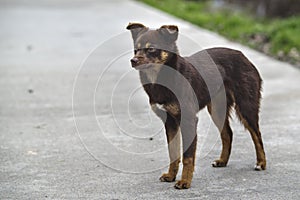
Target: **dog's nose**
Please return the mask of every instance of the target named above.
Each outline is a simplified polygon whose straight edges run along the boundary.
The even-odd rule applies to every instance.
[[[139,59],[135,57],[130,60],[133,67],[137,65],[139,60],[137,60]]]

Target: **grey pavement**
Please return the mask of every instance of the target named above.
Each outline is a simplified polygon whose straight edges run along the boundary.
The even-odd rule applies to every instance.
[[[125,0],[0,0],[0,179],[0,199],[300,199],[299,191],[300,185],[300,71],[292,66],[275,60],[241,45],[229,41],[213,33],[206,31],[137,2]],[[260,121],[268,163],[266,171],[257,172],[253,170],[255,162],[255,152],[250,136],[233,116],[232,124],[234,133],[233,151],[227,168],[213,169],[210,164],[220,153],[220,140],[217,132],[205,110],[199,113],[197,161],[192,187],[188,190],[178,191],[173,188],[174,183],[162,183],[157,179],[167,168],[167,147],[161,122],[152,114],[147,103],[147,97],[141,89],[137,73],[130,67],[128,59],[132,56],[132,43],[130,35],[125,29],[129,21],[142,22],[151,27],[158,27],[163,24],[176,24],[180,27],[179,48],[183,55],[187,55],[203,48],[218,46],[230,47],[241,50],[258,68],[264,81]]]

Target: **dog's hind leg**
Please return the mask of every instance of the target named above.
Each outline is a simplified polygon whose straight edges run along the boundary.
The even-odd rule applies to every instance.
[[[176,121],[171,115],[167,114],[167,118],[165,124],[168,146],[170,162],[168,173],[164,173],[160,178],[160,181],[165,182],[171,182],[175,181],[177,173],[178,173],[179,165],[181,157],[180,154],[180,136],[179,125]]]
[[[244,125],[246,129],[250,132],[256,151],[257,162],[255,168],[257,170],[264,170],[266,167],[266,158],[263,145],[261,134],[259,127],[259,111],[261,96],[261,87],[262,81],[255,67],[246,57],[242,56],[242,60],[240,60],[243,65],[238,67],[243,70],[238,77],[238,80],[235,80],[234,90],[235,106],[236,112],[240,120]]]
[[[213,161],[212,166],[215,167],[224,167],[227,165],[230,155],[231,152],[232,138],[233,133],[232,132],[229,121],[230,112],[233,102],[231,95],[227,95],[227,101],[225,97],[225,95],[222,99],[219,93],[219,95],[213,99],[211,103],[207,105],[207,108],[210,115],[214,123],[217,127],[220,133],[222,141],[222,151],[219,159]],[[222,103],[221,101],[224,101],[224,98],[226,101]]]
[[[258,107],[249,103],[247,104],[237,104],[236,107],[236,111],[238,116],[240,120],[244,125],[246,129],[250,132],[256,151],[257,162],[255,168],[255,170],[265,170],[266,168],[266,160],[263,143],[260,130],[259,128],[258,119]],[[244,106],[242,105],[248,105],[246,106],[242,107]]]

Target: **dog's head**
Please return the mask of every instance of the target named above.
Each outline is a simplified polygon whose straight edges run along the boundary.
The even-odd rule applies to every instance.
[[[147,69],[153,66],[161,65],[165,65],[172,57],[178,53],[177,47],[176,45],[176,41],[178,37],[178,27],[174,25],[165,25],[156,30],[151,30],[147,27],[142,24],[138,23],[129,23],[127,29],[131,31],[132,36],[134,44],[134,56],[131,60],[132,67],[136,69]]]

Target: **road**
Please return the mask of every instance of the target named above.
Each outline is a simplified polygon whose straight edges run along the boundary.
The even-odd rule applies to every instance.
[[[216,34],[199,28],[134,1],[124,0],[33,0],[29,2],[22,0],[0,0],[0,7],[0,156],[0,199],[299,199],[300,177],[300,78],[300,71],[289,64],[278,61],[241,45],[229,41]],[[178,45],[182,54],[187,55],[203,48],[218,46],[230,47],[241,50],[258,68],[264,81],[260,122],[268,163],[266,171],[257,172],[253,170],[255,162],[255,152],[250,136],[233,116],[232,125],[234,134],[233,151],[227,168],[216,169],[211,167],[211,161],[218,157],[220,150],[220,140],[216,129],[205,111],[199,113],[197,161],[192,187],[188,190],[178,191],[173,188],[174,183],[161,183],[158,179],[167,167],[167,147],[161,123],[150,110],[147,97],[140,86],[137,72],[130,67],[129,59],[132,55],[132,43],[130,33],[124,29],[129,22],[136,21],[157,29],[163,24],[177,24],[180,30]]]

